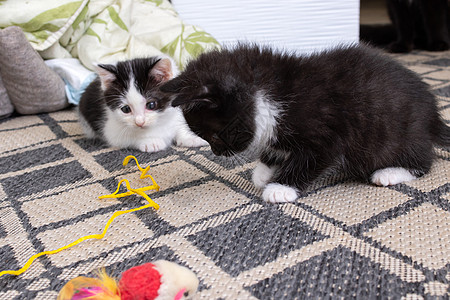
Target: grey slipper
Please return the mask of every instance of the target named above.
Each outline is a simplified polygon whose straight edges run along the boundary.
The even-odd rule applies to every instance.
[[[10,101],[10,100],[5,87],[4,88],[3,82],[0,75],[0,119],[8,117],[14,110],[14,108]]]
[[[64,81],[53,71],[47,67],[43,60],[39,55],[32,47],[19,27],[11,26],[0,31],[0,70],[4,85],[9,96],[10,100],[16,111],[22,114],[31,114],[54,111],[62,109],[68,106],[68,102],[65,95]]]

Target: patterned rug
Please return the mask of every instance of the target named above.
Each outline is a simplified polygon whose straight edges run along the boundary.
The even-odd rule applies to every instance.
[[[20,276],[3,275],[0,279],[0,299],[56,299],[58,292],[69,279],[82,275],[91,276],[93,271],[103,267],[114,276],[133,266],[158,259],[170,260],[190,268],[199,276],[200,284],[196,299],[280,299],[339,298],[448,299],[450,294],[450,150],[436,149],[437,157],[431,172],[418,180],[385,188],[355,182],[338,173],[330,173],[318,180],[309,190],[308,195],[291,204],[273,205],[263,203],[250,180],[254,162],[238,165],[214,156],[208,147],[193,149],[176,148],[153,154],[109,148],[83,137],[75,111],[71,109],[54,113],[10,118],[0,122],[0,271],[21,268],[31,256],[42,251],[56,249],[88,234],[101,233],[106,222],[115,211],[138,207],[146,202],[143,197],[135,196],[113,199],[98,199],[99,195],[112,194],[120,179],[128,178],[134,188],[148,184],[137,177],[140,173],[133,162],[124,167],[121,162],[129,154],[135,155],[142,166],[151,165],[150,173],[162,188],[157,192],[149,192],[150,197],[160,205],[158,212],[151,208],[117,217],[103,240],[87,240],[59,253],[39,258]],[[394,56],[421,75],[439,97],[442,114],[450,122],[450,53],[415,52],[411,54]]]

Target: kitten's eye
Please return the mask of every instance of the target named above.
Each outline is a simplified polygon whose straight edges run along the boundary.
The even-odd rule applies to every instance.
[[[126,105],[122,107],[121,106],[121,111],[126,114],[130,113],[131,112],[131,108],[127,105]]]
[[[156,102],[154,101],[150,101],[152,102],[147,102],[146,107],[147,109],[152,110],[156,109]]]

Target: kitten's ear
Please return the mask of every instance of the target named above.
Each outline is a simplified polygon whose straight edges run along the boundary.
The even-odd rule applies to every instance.
[[[96,72],[99,76],[101,83],[101,87],[103,91],[107,89],[110,85],[116,78],[116,66],[112,65],[100,64],[96,65],[95,64],[95,68]]]
[[[153,77],[156,81],[161,83],[169,80],[173,78],[174,76],[174,71],[173,69],[171,60],[168,58],[162,58],[156,63],[150,71],[149,73],[150,77]]]

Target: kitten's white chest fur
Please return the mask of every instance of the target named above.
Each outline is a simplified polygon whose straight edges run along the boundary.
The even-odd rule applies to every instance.
[[[276,139],[277,131],[276,133],[277,122],[277,118],[279,118],[281,114],[281,109],[274,103],[269,98],[264,91],[257,91],[254,97],[255,101],[255,123],[256,127],[253,141],[249,147],[260,151],[268,145],[269,145],[272,140]]]
[[[263,91],[258,91],[255,95],[255,132],[253,141],[248,148],[253,149],[259,152],[269,148],[272,141],[277,138],[277,119],[281,117],[282,112],[281,108],[274,103]],[[294,202],[297,198],[297,190],[292,187],[275,183],[269,183],[277,170],[277,166],[270,167],[259,161],[253,172],[252,180],[257,188],[263,189],[262,197],[264,201],[273,203]]]

